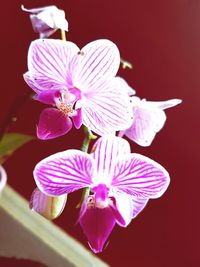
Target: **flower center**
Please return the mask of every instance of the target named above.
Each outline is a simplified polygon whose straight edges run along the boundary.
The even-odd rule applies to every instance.
[[[55,99],[56,107],[66,115],[71,116],[69,117],[76,116],[77,114],[77,112],[73,107],[75,103],[76,97],[73,93],[72,95],[68,90],[62,90],[59,98]]]
[[[94,193],[94,198],[95,206],[98,208],[105,208],[109,206],[109,202],[108,193],[109,190],[105,184],[100,184],[92,188],[92,190],[95,194]]]
[[[66,115],[68,115],[70,112],[71,114],[76,110],[73,110],[73,106],[70,104],[66,104],[62,102],[61,102],[59,106],[58,105],[59,110],[60,110]]]

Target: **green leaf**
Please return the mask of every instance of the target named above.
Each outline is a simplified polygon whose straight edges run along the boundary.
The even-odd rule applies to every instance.
[[[4,135],[0,142],[0,165],[19,148],[23,145],[30,141],[34,139],[36,137],[32,136],[18,133],[8,133]]]

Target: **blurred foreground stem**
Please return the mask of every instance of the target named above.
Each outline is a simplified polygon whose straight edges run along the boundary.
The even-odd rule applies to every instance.
[[[5,117],[0,124],[0,141],[10,126],[15,120],[16,122],[16,117],[21,107],[25,104],[28,99],[30,99],[31,93],[32,92],[27,92],[27,93],[22,95],[16,96],[16,97],[13,101],[9,110]]]

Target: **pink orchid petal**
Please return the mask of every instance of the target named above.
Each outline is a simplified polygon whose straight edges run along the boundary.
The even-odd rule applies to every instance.
[[[87,208],[85,209],[84,207],[84,213],[83,211],[79,219],[79,222],[83,231],[87,238],[90,246],[92,250],[94,253],[98,253],[102,252],[105,243],[107,239],[115,225],[115,218],[111,207],[103,208],[97,208],[93,206],[88,204]]]
[[[41,112],[38,125],[37,132],[37,136],[39,139],[46,140],[55,138],[63,135],[67,133],[72,127],[72,123],[70,119],[61,111],[55,108],[46,108]]]
[[[130,154],[130,146],[128,142],[124,139],[111,135],[105,135],[105,136],[98,139],[93,146],[92,150],[92,154],[91,154],[94,160],[96,166],[95,166],[98,174],[95,176],[93,180],[94,184],[103,184],[101,183],[109,184],[111,181],[113,176],[116,163],[119,157],[120,158],[129,154]]]
[[[39,93],[35,98],[37,100],[43,103],[53,105],[55,104],[55,99],[60,97],[61,95],[60,90],[56,89],[52,89],[50,90],[46,90]]]
[[[58,217],[62,212],[66,204],[67,199],[67,195],[64,195],[55,197],[49,196],[43,193],[37,188],[36,188],[33,192],[31,196],[30,202],[29,204],[30,208],[47,219],[52,220]]]
[[[133,123],[131,127],[125,131],[125,135],[132,140],[138,144],[142,146],[150,146],[157,132],[159,132],[162,128],[163,127],[166,120],[166,116],[164,111],[160,109],[148,109],[141,107],[139,107],[134,109],[133,116],[134,118]]]
[[[113,212],[115,216],[116,220],[116,221],[120,226],[125,227],[130,223],[132,219],[136,217],[144,208],[146,205],[148,201],[148,199],[137,198],[125,193],[117,191],[113,191],[109,194],[113,196],[111,197],[113,200],[111,207],[113,208]]]
[[[129,195],[121,192],[111,192],[113,193],[109,193],[113,196],[113,203],[111,206],[113,210],[113,213],[115,217],[116,221],[120,226],[125,227],[130,223],[133,217],[133,211],[134,207],[133,205],[132,196]]]
[[[83,47],[78,55],[75,56],[71,64],[71,70],[73,77],[73,82],[75,87],[80,89],[83,92],[87,92],[91,86],[103,79],[109,78],[115,76],[119,68],[120,62],[120,58],[119,51],[116,45],[112,41],[101,39],[103,40],[97,40],[90,43]]]
[[[121,83],[118,79],[114,78],[110,78],[109,80],[105,80],[100,83],[91,89],[93,90],[87,94],[83,94],[82,104],[83,120],[83,124],[96,133],[100,135],[103,135],[115,132],[116,131],[126,129],[131,126],[132,118],[132,112],[130,108],[130,101],[128,95],[125,90],[122,90]]]
[[[54,196],[58,196],[64,194],[69,193],[82,188],[90,186],[92,182],[93,166],[93,161],[90,155],[78,150],[68,150],[66,151],[57,153],[48,157],[44,159],[36,165],[34,172],[34,177],[37,185],[40,190],[45,193]]]
[[[112,186],[119,190],[123,192],[139,198],[157,198],[161,196],[166,190],[169,184],[170,180],[168,172],[158,163],[144,156],[135,153],[130,155],[119,160],[116,166],[115,171],[112,182]]]
[[[71,80],[68,69],[69,68],[69,64],[73,56],[78,53],[79,49],[74,43],[70,42],[66,42],[61,40],[51,39],[40,39],[32,42],[29,48],[28,55],[28,65],[30,76],[35,79],[35,83],[44,90],[49,89],[59,89],[66,88],[66,86],[71,86],[70,82]]]
[[[80,109],[76,109],[77,113],[77,115],[72,117],[73,122],[76,129],[79,129],[81,127],[82,123],[82,110]]]

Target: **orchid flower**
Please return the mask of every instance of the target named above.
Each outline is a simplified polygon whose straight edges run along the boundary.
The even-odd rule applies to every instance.
[[[166,115],[164,111],[165,109],[173,107],[181,103],[183,101],[179,99],[173,99],[165,101],[146,101],[146,99],[141,99],[135,95],[135,90],[130,87],[122,78],[118,77],[118,78],[124,86],[124,89],[126,85],[126,91],[130,98],[130,104],[132,111],[132,126],[127,129],[119,132],[118,136],[123,137],[125,134],[127,137],[141,146],[150,146],[155,136],[163,127],[165,123],[166,119]]]
[[[64,31],[68,31],[68,23],[66,19],[65,18],[65,13],[63,10],[59,9],[55,6],[48,6],[39,8],[27,9],[22,5],[21,7],[23,11],[30,13],[30,18],[34,31],[40,35],[40,38],[46,38],[53,34],[56,30],[60,29]]]
[[[129,98],[122,86],[121,82],[115,77],[119,67],[120,61],[119,51],[116,45],[108,40],[97,40],[90,43],[85,46],[80,50],[74,43],[60,40],[46,39],[42,40],[40,39],[32,42],[29,49],[28,56],[28,72],[24,74],[25,82],[35,91],[36,95],[35,99],[46,104],[54,106],[44,109],[40,116],[37,133],[38,138],[43,139],[51,139],[65,134],[72,128],[72,121],[77,130],[83,124],[91,130],[100,135],[107,134],[130,127],[131,123],[131,111],[129,105]]]
[[[34,170],[34,178],[38,187],[42,192],[51,196],[59,196],[70,193],[82,188],[90,188],[90,193],[86,195],[81,207],[78,221],[80,224],[87,238],[91,248],[96,253],[101,252],[108,237],[116,223],[125,228],[143,209],[149,199],[160,197],[168,187],[170,179],[167,171],[160,165],[154,161],[144,156],[135,153],[131,153],[129,143],[125,140],[119,137],[112,135],[105,135],[97,140],[92,149],[91,154],[76,150],[71,149],[66,151],[57,153],[46,158],[37,164]]]

